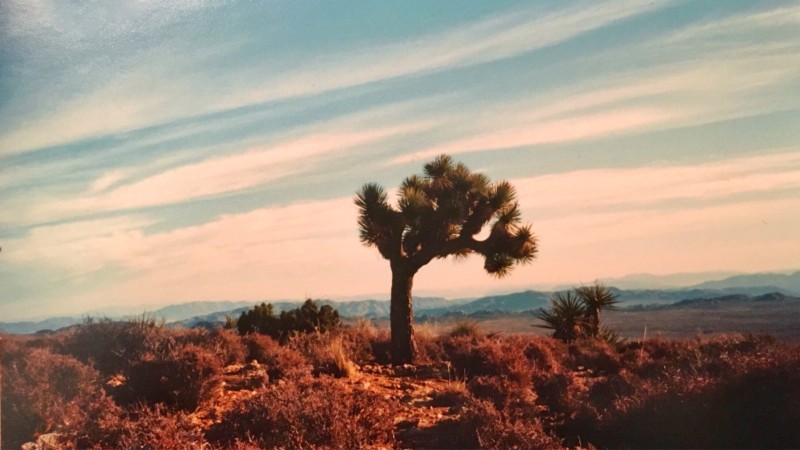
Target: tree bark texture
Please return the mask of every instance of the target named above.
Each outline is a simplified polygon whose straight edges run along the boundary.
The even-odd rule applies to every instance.
[[[413,363],[416,357],[416,348],[414,340],[412,295],[411,294],[413,283],[413,274],[408,271],[392,267],[392,281],[390,311],[391,333],[391,355],[393,364],[408,364]]]

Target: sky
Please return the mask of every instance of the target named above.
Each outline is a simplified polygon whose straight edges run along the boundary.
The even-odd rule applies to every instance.
[[[389,263],[359,242],[353,194],[366,182],[378,182],[394,194],[403,177],[421,172],[423,164],[443,152],[496,180],[509,180],[517,189],[524,222],[531,224],[540,244],[536,260],[500,280],[483,273],[481,259],[434,261],[415,277],[415,294],[461,297],[615,278],[631,274],[716,273],[790,271],[800,266],[800,3],[776,1],[385,2],[381,1],[119,1],[3,0],[0,11],[0,321],[79,314],[104,308],[146,308],[185,301],[389,298]]]

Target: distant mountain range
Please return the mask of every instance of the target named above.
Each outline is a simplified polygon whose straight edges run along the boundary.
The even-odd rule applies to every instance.
[[[764,301],[770,295],[793,301],[800,297],[800,271],[790,274],[767,274],[739,275],[712,282],[705,282],[688,288],[676,289],[612,289],[618,296],[622,307],[668,307],[684,307],[711,302]],[[548,306],[551,292],[529,290],[510,294],[486,296],[476,299],[448,300],[440,297],[415,297],[414,302],[415,315],[433,317],[456,314],[462,315],[496,313],[516,313],[535,310]],[[176,326],[187,327],[224,322],[226,316],[238,317],[242,312],[253,307],[258,302],[228,301],[212,302],[194,302],[172,305],[157,310],[149,314]],[[320,300],[320,304],[328,304],[337,309],[343,317],[385,318],[389,316],[389,300],[336,301]],[[36,322],[0,322],[0,332],[16,334],[33,333],[42,330],[54,330],[82,322],[85,317],[58,317]],[[302,303],[298,301],[270,301],[276,312],[296,308]]]
[[[788,274],[778,274],[770,273],[743,275],[732,276],[721,280],[704,282],[693,286],[699,289],[738,289],[752,287],[773,287],[795,294],[800,294],[800,271]]]

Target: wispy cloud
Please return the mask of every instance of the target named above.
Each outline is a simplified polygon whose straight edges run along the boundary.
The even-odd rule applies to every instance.
[[[110,79],[101,81],[87,93],[54,107],[43,108],[26,124],[0,135],[0,156],[112,133],[116,133],[201,114],[222,111],[285,98],[315,94],[394,78],[446,70],[508,58],[561,42],[591,30],[598,29],[625,18],[652,11],[663,6],[662,2],[645,3],[629,1],[585,4],[554,12],[531,9],[522,9],[436,34],[422,36],[407,44],[361,48],[330,56],[321,56],[298,68],[284,69],[263,66],[233,67],[217,81],[194,75],[196,67],[210,63],[225,52],[224,47],[204,51],[198,58],[188,43],[173,43],[171,47],[152,49],[145,57],[137,57],[122,65],[125,70],[108,73]],[[264,73],[274,74],[264,80]]]
[[[769,193],[790,196],[800,193],[800,149],[784,149],[784,152],[766,152],[762,155],[687,165],[670,165],[619,169],[609,168],[581,170],[514,180],[524,205],[541,214],[571,214],[575,211],[601,211],[620,208],[632,209],[649,208],[703,208],[705,204],[733,198],[737,196]],[[693,206],[686,201],[701,201],[701,205]]]
[[[517,186],[525,220],[531,220],[541,241],[541,254],[533,266],[520,267],[504,286],[575,281],[575,277],[617,276],[634,271],[705,270],[716,267],[719,255],[730,255],[729,268],[751,270],[779,263],[789,267],[799,249],[794,235],[800,220],[797,214],[800,183],[800,152],[786,151],[759,156],[691,165],[579,171],[510,181]],[[154,220],[140,215],[36,227],[24,238],[3,246],[11,263],[41,261],[59,267],[77,283],[94,283],[92,275],[102,270],[124,269],[126,281],[112,292],[119,300],[156,302],[179,298],[211,299],[226,298],[235,290],[237,298],[257,299],[265,297],[344,296],[367,292],[384,292],[388,287],[388,266],[374,250],[359,245],[356,229],[356,210],[349,196],[323,201],[303,202],[222,216],[207,223],[154,233],[145,232]],[[478,258],[462,264],[438,263],[421,271],[417,285],[428,292],[451,289],[455,279],[462,280],[458,286],[483,287],[480,262]],[[760,252],[744,255],[732,249],[747,245],[735,240],[754,233],[759,236],[758,244],[771,250],[767,257]],[[682,259],[689,246],[695,246],[691,263]],[[775,193],[765,200],[751,196],[764,191]],[[85,298],[110,294],[103,289]]]
[[[655,108],[632,108],[591,114],[579,115],[566,119],[543,121],[532,123],[527,126],[489,132],[467,139],[454,141],[445,145],[393,158],[390,163],[405,163],[410,161],[426,159],[443,153],[456,154],[487,150],[496,150],[526,146],[567,142],[593,138],[600,138],[618,133],[645,130],[673,117],[674,113],[667,110],[659,110]]]
[[[348,149],[380,140],[409,130],[405,128],[389,128],[365,132],[318,133],[308,137],[264,147],[251,148],[243,152],[230,155],[209,158],[199,162],[182,165],[133,182],[122,182],[125,178],[125,171],[113,170],[102,175],[93,182],[88,191],[73,198],[47,202],[29,210],[29,216],[23,219],[35,221],[55,220],[82,215],[172,204],[240,191],[311,170]]]
[[[566,41],[589,31],[605,27],[623,19],[663,8],[668,3],[663,1],[649,2],[624,1],[618,2],[584,3],[556,11],[549,11],[538,8],[518,8],[511,12],[434,34],[425,35],[406,43],[356,49],[350,52],[317,59],[311,66],[283,73],[257,86],[222,99],[219,106],[223,108],[238,107],[256,101],[265,101],[292,96],[305,95],[385,80],[447,70],[510,58]],[[252,74],[243,74],[243,78],[252,79]]]
[[[604,138],[611,135],[661,130],[757,115],[793,108],[800,97],[785,94],[800,79],[800,33],[795,32],[742,43],[716,42],[718,34],[732,27],[751,34],[760,31],[777,12],[771,11],[737,16],[721,23],[695,25],[676,33],[603,51],[567,65],[573,70],[587,70],[606,61],[651,60],[651,64],[598,73],[588,81],[534,93],[517,100],[491,106],[493,116],[475,115],[457,118],[461,122],[473,122],[464,136],[453,137],[447,142],[394,158],[391,163],[397,164],[430,157],[442,153],[455,154]],[[790,24],[800,8],[777,11],[790,16],[778,23]],[[713,41],[717,43],[707,48],[702,45]],[[680,52],[673,48],[679,44],[684,47]]]
[[[25,238],[4,243],[4,253],[10,264],[34,263],[56,268],[62,280],[39,280],[42,284],[65,281],[80,288],[81,296],[63,300],[89,308],[94,300],[106,304],[156,303],[178,299],[215,299],[236,297],[242,299],[299,298],[305,295],[324,296],[339,296],[353,293],[355,287],[383,291],[388,278],[388,269],[372,251],[360,246],[355,228],[356,210],[350,197],[325,201],[303,202],[280,207],[263,208],[240,214],[222,216],[208,223],[150,234],[143,231],[154,222],[144,216],[127,216],[110,219],[85,221],[34,228]],[[122,273],[114,287],[103,286],[100,271],[114,271]]]
[[[127,163],[123,158],[107,169],[101,166],[88,170],[95,161],[91,156],[68,159],[64,164],[81,165],[86,175],[95,174],[83,183],[58,184],[52,189],[41,187],[30,189],[24,201],[0,196],[0,207],[14,210],[16,214],[0,218],[0,224],[24,226],[34,223],[70,219],[82,216],[178,203],[239,192],[300,174],[314,172],[336,158],[368,149],[391,139],[402,139],[405,135],[417,133],[436,125],[438,119],[414,113],[440,101],[445,97],[434,97],[426,100],[406,100],[310,123],[291,129],[279,129],[225,142],[209,149],[192,148],[170,152],[142,163]],[[19,183],[30,183],[52,175],[57,165],[35,165],[22,172],[9,170],[10,178]],[[160,139],[174,135],[173,131],[168,130],[155,136]],[[120,147],[112,153],[123,152]],[[139,140],[134,146],[143,145]]]

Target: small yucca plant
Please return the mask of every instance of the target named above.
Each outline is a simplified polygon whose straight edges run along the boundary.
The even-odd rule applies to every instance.
[[[595,338],[603,340],[613,345],[621,343],[625,340],[615,332],[600,325],[600,312],[604,309],[615,309],[619,302],[617,296],[608,288],[599,282],[589,286],[583,286],[572,291],[555,293],[551,298],[551,305],[549,309],[539,311],[536,316],[544,322],[540,327],[553,330],[553,337],[569,343],[581,337]]]
[[[586,316],[586,308],[582,301],[571,291],[565,292],[556,292],[550,299],[551,304],[549,309],[537,311],[536,316],[544,322],[540,327],[553,330],[553,337],[566,342],[571,342],[584,335],[586,327],[585,314]]]
[[[601,309],[614,310],[619,302],[617,296],[607,287],[601,283],[597,282],[588,286],[583,286],[575,289],[576,294],[582,303],[585,309],[584,315],[586,320],[587,332],[592,337],[600,337],[601,332],[600,319]],[[608,330],[605,330],[606,335]]]

